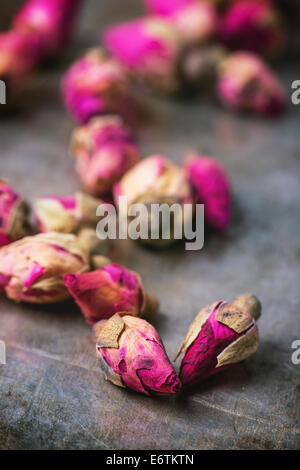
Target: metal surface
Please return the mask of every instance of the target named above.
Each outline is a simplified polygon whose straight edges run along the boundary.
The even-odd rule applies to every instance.
[[[162,304],[156,326],[162,337],[169,355],[173,357],[195,315],[205,304],[222,298],[230,300],[244,291],[253,291],[263,302],[263,314],[259,322],[261,347],[252,358],[180,396],[169,399],[152,399],[115,387],[104,380],[97,365],[90,328],[72,303],[42,308],[16,304],[0,297],[0,339],[5,340],[7,348],[7,365],[0,365],[0,449],[63,449],[67,448],[120,449],[294,449],[300,447],[299,399],[300,393],[300,366],[292,363],[292,342],[300,337],[299,313],[300,245],[299,155],[300,107],[291,106],[285,116],[278,120],[263,120],[226,113],[210,100],[185,102],[144,93],[142,99],[150,112],[138,130],[143,155],[160,152],[179,163],[186,150],[197,148],[223,161],[232,178],[235,197],[234,221],[227,235],[207,234],[204,249],[199,252],[186,252],[179,247],[163,252],[153,252],[133,244],[117,247],[113,258],[140,272],[148,291],[156,294]],[[68,153],[68,144],[73,124],[62,106],[58,89],[61,73],[67,64],[61,63],[59,68],[45,70],[39,75],[27,97],[28,105],[21,114],[0,121],[0,138],[1,146],[0,173],[29,200],[40,195],[70,193],[79,185]],[[102,26],[115,20],[129,18],[140,12],[137,1],[89,1],[74,48],[95,44]],[[283,66],[280,72],[287,88],[299,75],[292,66]]]

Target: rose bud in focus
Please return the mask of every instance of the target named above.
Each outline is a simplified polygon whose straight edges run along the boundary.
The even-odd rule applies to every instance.
[[[216,11],[213,5],[205,0],[200,1],[190,1],[180,2],[176,7],[176,1],[175,3],[168,1],[168,3],[173,5],[168,12],[163,8],[166,1],[161,2],[161,8],[157,1],[152,3],[152,9],[150,0],[149,2],[150,12],[153,10],[157,10],[156,14],[160,14],[159,11],[164,11],[161,15],[169,21],[177,30],[185,41],[189,42],[193,41],[202,42],[206,41],[212,37],[216,31],[217,21],[217,16]]]
[[[133,204],[143,205],[144,211],[138,216],[142,221],[141,234],[139,240],[144,243],[162,248],[171,244],[175,241],[183,238],[183,227],[187,225],[192,219],[193,213],[193,202],[189,185],[181,168],[173,164],[162,155],[154,155],[143,160],[136,165],[124,175],[120,182],[115,185],[114,190],[114,196],[115,202],[119,209],[119,214],[122,219],[128,218],[130,222],[131,218],[130,209]],[[165,228],[160,220],[154,220],[152,208],[156,205],[162,205],[169,210],[176,204],[176,210],[170,212],[170,224]],[[121,197],[126,197],[126,205],[122,204]],[[142,233],[145,228],[145,237]],[[176,232],[179,232],[179,236],[176,236]]]
[[[234,49],[247,50],[260,54],[269,55],[276,55],[281,52],[286,42],[286,37],[280,17],[274,6],[269,0],[258,1],[256,0],[242,0],[234,3],[229,8],[221,21],[220,28],[220,38],[223,43],[229,47]]]
[[[204,204],[205,221],[211,226],[221,231],[225,231],[228,227],[230,222],[232,206],[232,198],[229,178],[224,168],[213,158],[204,156],[192,155],[186,159],[185,169],[186,177],[193,191],[196,204]]]
[[[69,297],[69,293],[63,282],[63,275],[69,272],[75,272],[80,273],[89,270],[88,258],[85,252],[79,244],[75,235],[54,233],[49,233],[26,237],[0,249],[0,290],[5,291],[8,297],[18,302],[20,301],[39,304],[43,304],[56,302],[64,300]]]
[[[107,380],[120,387],[129,388],[147,395],[168,395],[177,394],[181,388],[181,383],[167,356],[161,339],[154,327],[144,320],[132,316],[126,315],[122,317],[116,314],[108,320],[100,322],[95,325],[96,347],[96,351],[100,366]]]
[[[232,365],[245,359],[252,355],[257,350],[258,344],[258,329],[255,321],[247,311],[239,308],[233,303],[218,301],[207,306],[200,311],[194,320],[190,327],[186,337],[182,344],[177,356],[184,352],[184,356],[181,364],[180,373],[180,379],[184,385],[191,385],[200,382],[217,373],[227,369]]]
[[[262,306],[260,301],[257,297],[252,294],[248,293],[238,296],[233,302],[234,306],[241,310],[246,311],[257,321],[261,315]]]
[[[223,105],[234,110],[249,111],[263,115],[276,115],[282,112],[285,107],[285,92],[275,75],[270,69],[267,64],[254,54],[245,52],[237,52],[227,57],[221,64],[219,70],[219,75],[216,87],[218,97]]]
[[[75,130],[72,137],[71,150],[77,161],[76,168],[82,182],[86,190],[91,193],[100,196],[110,193],[114,184],[139,160],[140,156],[139,150],[132,135],[124,126],[122,119],[116,116],[104,116],[106,117],[93,118],[90,123]]]
[[[16,16],[13,22],[13,26],[15,30],[32,31],[38,33],[42,40],[43,48],[43,57],[59,51],[69,38],[75,18],[83,0],[27,0],[24,5]]]
[[[176,67],[178,58],[182,44],[182,39],[174,26],[168,21],[158,17],[146,17],[110,27],[104,32],[103,39],[105,45],[110,52],[125,66],[131,71],[134,77],[160,89],[167,92],[176,92],[179,86],[176,74]]]
[[[77,273],[64,275],[64,283],[80,308],[88,323],[93,324],[100,320],[105,320],[111,317],[116,313],[125,311],[127,315],[140,316],[144,316],[149,308],[152,297],[146,295],[140,278],[138,274],[129,270],[122,266],[117,264],[110,264],[89,273]]]
[[[61,197],[57,196],[43,197],[36,200],[33,205],[35,218],[38,228],[40,232],[50,232],[75,233],[81,228],[87,226],[96,226],[99,219],[96,215],[97,208],[102,202],[101,200],[78,191],[75,195]]]
[[[28,207],[21,197],[4,181],[0,179],[0,247],[8,244],[29,234],[30,230],[28,219]]]
[[[82,57],[73,64],[64,77],[62,84],[62,88],[63,96],[66,107],[75,120],[81,124],[85,124],[94,116],[110,113],[117,113],[126,114],[130,99],[130,90],[131,86],[125,70],[120,63],[113,58],[109,57],[101,48],[96,48],[89,51]]]

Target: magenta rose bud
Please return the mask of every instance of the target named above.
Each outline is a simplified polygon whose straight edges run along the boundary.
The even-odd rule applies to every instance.
[[[120,387],[129,388],[149,396],[160,396],[177,394],[181,388],[181,383],[167,356],[161,339],[154,327],[144,320],[131,316],[126,315],[122,317],[116,314],[107,321],[100,322],[95,326],[96,346],[96,351],[100,366],[107,380]]]
[[[64,77],[62,84],[62,92],[66,108],[76,121],[81,124],[85,124],[94,116],[111,113],[126,114],[129,106],[131,85],[126,72],[122,65],[113,58],[109,57],[101,48],[95,49],[89,51],[82,57],[73,64]]]
[[[239,111],[244,111],[253,112],[262,115],[278,115],[283,111],[286,105],[286,100],[285,91],[275,75],[264,61],[254,54],[245,52],[237,52],[230,55],[220,64],[219,71],[219,76],[217,82],[216,89],[219,100],[226,107]]]
[[[99,219],[96,215],[96,211],[98,207],[103,201],[78,191],[75,195],[67,196],[53,196],[43,197],[36,200],[33,205],[34,209],[34,216],[39,232],[44,232],[77,233],[81,228],[90,226],[95,227]]]
[[[4,181],[0,179],[0,247],[8,244],[29,234],[30,228],[28,221],[28,207],[22,198]]]
[[[168,92],[172,92],[176,91],[178,87],[178,83],[176,75],[176,64],[178,56],[182,43],[182,39],[176,28],[168,21],[158,17],[145,17],[110,27],[104,32],[103,39],[104,44],[111,53],[125,66],[130,70],[135,78],[139,79]]]
[[[53,233],[41,234],[24,238],[0,249],[0,290],[4,290],[8,297],[18,302],[25,302],[43,304],[56,302],[64,300],[69,297],[69,293],[63,282],[63,275],[69,272],[76,272],[80,273],[89,270],[88,256],[85,251],[81,246],[74,235]]]
[[[71,33],[75,19],[82,2],[82,0],[28,0],[20,11],[16,16],[13,23],[13,27],[18,30],[38,32],[42,40],[43,48],[43,57],[55,53],[66,43]]]
[[[171,0],[173,1],[167,0],[144,0],[145,5],[147,9],[150,14],[165,16],[167,17],[173,13],[185,7],[196,3],[195,0]]]
[[[286,37],[282,25],[280,17],[271,2],[267,0],[262,1],[252,0],[242,0],[234,3],[229,8],[221,21],[220,28],[220,38],[226,45],[234,49],[240,49],[247,50],[261,54],[273,55],[282,50],[286,42]]]
[[[105,320],[111,317],[116,313],[121,312],[127,312],[126,315],[141,316],[145,313],[147,298],[140,278],[138,274],[129,270],[122,266],[117,264],[110,264],[89,273],[77,274],[67,274],[64,278],[64,283],[80,308],[88,323],[93,324],[101,320]]]
[[[228,227],[230,222],[232,206],[232,198],[229,178],[224,168],[214,158],[203,156],[192,156],[187,158],[185,166],[186,177],[189,182],[193,192],[196,203],[200,204],[204,204],[205,221],[211,226],[221,231],[225,231]]]
[[[246,310],[242,310],[233,303],[219,301],[203,308],[195,318],[179,351],[177,357],[182,353],[184,354],[180,370],[180,379],[184,385],[192,385],[202,381],[209,377],[229,368],[232,365],[245,359],[251,355],[257,350],[258,344],[258,331],[256,323],[252,317]]]
[[[131,133],[125,128],[122,119],[116,116],[107,116],[92,119],[86,126],[75,129],[72,138],[71,149],[72,153],[76,159],[76,168],[82,182],[87,191],[98,196],[104,195],[111,192],[113,185],[140,159],[140,152]]]

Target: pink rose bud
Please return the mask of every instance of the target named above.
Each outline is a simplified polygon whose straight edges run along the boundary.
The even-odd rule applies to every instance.
[[[100,320],[105,320],[111,317],[116,313],[121,312],[125,312],[134,316],[143,316],[146,310],[147,298],[140,278],[138,274],[129,270],[124,267],[117,264],[110,264],[89,273],[77,274],[66,274],[64,278],[64,283],[80,308],[88,323],[94,324]]]
[[[81,124],[85,124],[94,116],[110,113],[117,113],[126,114],[130,99],[130,92],[131,86],[125,70],[122,65],[114,59],[110,57],[101,48],[95,49],[89,51],[81,58],[74,63],[68,71],[63,79],[62,88],[63,96],[66,107],[75,120]]]
[[[75,130],[72,137],[71,150],[77,161],[76,168],[82,182],[87,191],[100,196],[111,192],[113,185],[140,159],[140,153],[132,135],[124,126],[123,122],[118,116],[106,116],[92,119],[88,124]]]
[[[25,236],[30,232],[30,228],[28,220],[28,207],[21,197],[4,181],[0,179],[0,247],[8,244]]]
[[[78,242],[76,236],[68,234],[48,233],[50,234],[40,234],[24,238],[0,249],[0,290],[5,291],[8,297],[18,302],[20,301],[39,304],[43,304],[56,302],[64,300],[69,297],[69,293],[63,282],[63,275],[69,272],[76,272],[80,273],[89,270],[89,265],[86,253]]]
[[[276,115],[282,112],[285,107],[285,91],[275,75],[270,69],[267,64],[254,54],[245,52],[237,52],[227,57],[220,65],[219,76],[217,83],[217,93],[220,100],[223,105],[234,110],[248,111],[263,115]]]
[[[193,215],[192,197],[189,185],[181,168],[177,167],[162,155],[153,155],[143,160],[137,164],[123,176],[120,182],[115,185],[114,190],[114,196],[115,202],[119,209],[120,217],[125,218],[128,214],[124,212],[133,204],[143,204],[147,210],[146,216],[148,231],[148,238],[139,240],[144,243],[159,247],[164,247],[169,245],[176,241],[174,237],[175,228],[186,223]],[[151,217],[151,206],[154,204],[164,204],[170,207],[175,203],[181,206],[180,213],[175,211],[174,216],[173,224],[171,224],[169,237],[163,238],[162,228],[159,227],[156,240],[150,233],[157,228]],[[120,201],[120,196],[126,196],[127,200],[127,209]],[[184,209],[184,204],[190,204]]]
[[[97,345],[96,346],[96,351],[100,366],[107,380],[120,387],[129,388],[149,396],[154,395],[170,395],[177,394],[181,388],[181,383],[167,356],[161,339],[154,327],[144,320],[132,316],[126,315],[122,317],[116,314],[107,321],[99,322],[95,327]]]
[[[217,22],[217,15],[214,6],[205,0],[193,1],[175,2],[165,1],[155,2],[145,0],[147,5],[148,3],[150,12],[160,15],[170,21],[180,34],[184,40],[189,42],[192,41],[203,42],[212,37],[216,30]],[[166,6],[167,3],[172,5],[170,6]]]
[[[247,50],[261,54],[274,55],[282,50],[286,42],[286,37],[282,26],[281,19],[274,7],[272,3],[268,0],[259,1],[255,0],[240,0],[229,7],[222,20],[220,26],[220,38],[226,45],[234,49],[240,49]]]
[[[217,161],[210,157],[202,156],[191,156],[186,160],[185,168],[186,176],[190,184],[193,191],[196,203],[200,204],[204,204],[204,209],[205,219],[208,224],[221,231],[225,231],[228,227],[230,222],[232,205],[232,200],[230,182],[225,170]]]
[[[96,211],[98,207],[103,201],[78,191],[75,195],[60,197],[57,196],[43,197],[36,200],[33,205],[35,218],[38,228],[40,232],[49,232],[76,233],[80,229],[86,226],[93,226],[95,227],[99,219],[96,215]]]
[[[132,72],[133,76],[161,89],[168,92],[173,92],[177,90],[178,84],[176,73],[176,66],[178,55],[180,51],[182,43],[182,39],[174,26],[168,21],[158,17],[147,17],[109,27],[104,33],[103,40],[105,45],[112,54],[125,66]]]
[[[42,40],[43,46],[43,57],[58,51],[66,42],[69,38],[75,18],[83,0],[28,0],[21,9],[14,19],[13,25],[15,29],[26,31],[33,31],[39,34]]]
[[[180,379],[184,385],[191,385],[204,380],[211,376],[229,368],[230,366],[247,358],[253,354],[257,349],[258,345],[258,331],[256,323],[247,310],[243,310],[231,303],[218,301],[207,306],[200,311],[192,323],[179,351],[177,357],[184,352],[184,356],[181,364],[180,373]]]

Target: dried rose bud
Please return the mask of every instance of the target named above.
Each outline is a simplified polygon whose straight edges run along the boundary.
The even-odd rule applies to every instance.
[[[233,302],[234,306],[239,309],[246,311],[257,321],[261,315],[262,306],[261,303],[257,297],[252,294],[248,293],[238,296]]]
[[[191,192],[183,171],[178,167],[161,155],[153,155],[143,160],[136,165],[124,175],[120,182],[115,185],[114,190],[114,196],[115,202],[118,207],[121,218],[126,218],[127,214],[127,210],[126,206],[120,203],[120,197],[126,196],[128,209],[133,204],[143,204],[147,210],[145,215],[148,229],[147,237],[140,240],[144,243],[160,247],[167,246],[175,241],[174,234],[175,228],[182,226],[192,217],[193,213]],[[164,204],[170,207],[174,204],[180,205],[180,212],[177,211],[172,215],[174,218],[171,222],[170,232],[168,237],[164,239],[162,226],[156,227],[151,216],[151,209],[154,204]],[[158,236],[156,240],[150,233],[157,230]],[[184,208],[185,203],[190,205]]]
[[[232,365],[245,359],[251,355],[257,350],[258,344],[258,329],[255,321],[248,312],[237,307],[232,303],[218,301],[203,308],[198,314],[191,325],[185,339],[182,344],[177,356],[184,352],[184,356],[181,364],[180,373],[180,379],[184,385],[191,385],[204,380],[211,376],[228,368]]]
[[[211,38],[215,34],[217,23],[217,16],[216,11],[213,5],[204,0],[200,1],[195,1],[187,0],[183,2],[168,2],[171,6],[166,6],[166,0],[160,1],[161,2],[145,0],[149,7],[150,13],[157,14],[162,16],[172,23],[184,40],[189,42],[192,41],[203,42]]]
[[[139,316],[143,316],[147,307],[146,296],[141,280],[138,274],[129,270],[124,267],[117,264],[110,264],[89,273],[78,274],[67,274],[64,278],[64,283],[80,308],[88,323],[93,324],[101,320],[105,320],[111,317],[116,313],[125,311],[127,315]]]
[[[37,32],[41,37],[43,45],[43,57],[58,51],[66,42],[69,38],[75,18],[83,0],[27,0],[24,5],[16,16],[13,23],[13,27],[18,30]]]
[[[126,315],[121,317],[117,314],[108,320],[98,323],[95,328],[97,345],[96,346],[96,351],[100,366],[107,380],[120,387],[126,387],[145,394],[149,396],[154,395],[168,395],[177,394],[181,388],[181,384],[167,356],[161,339],[154,327],[144,320],[134,317]]]
[[[202,156],[192,156],[187,158],[185,166],[186,177],[190,184],[193,191],[196,203],[200,204],[204,204],[204,212],[206,222],[213,227],[221,231],[225,231],[229,225],[231,216],[232,200],[230,182],[225,170],[216,160],[210,157]]]
[[[88,192],[101,196],[110,193],[114,184],[140,159],[140,152],[131,133],[124,126],[123,122],[118,116],[106,116],[104,117],[94,118],[86,125],[76,129],[73,134],[71,144],[71,151],[77,160],[76,168],[82,182]]]
[[[283,28],[280,16],[272,3],[268,0],[259,1],[255,0],[242,0],[234,3],[229,8],[221,21],[220,28],[220,38],[226,45],[234,49],[238,49],[247,50],[261,54],[273,55],[281,52],[286,42],[286,37]]]
[[[21,197],[4,181],[0,179],[0,247],[8,244],[29,234],[30,230],[28,219],[28,207]]]
[[[161,89],[168,92],[173,92],[177,90],[179,85],[176,74],[176,64],[182,43],[182,39],[174,26],[168,21],[158,17],[146,17],[109,27],[104,33],[103,40],[105,45],[112,54],[125,66],[131,71],[134,77]]]
[[[120,113],[125,114],[130,100],[130,90],[131,86],[125,70],[122,65],[113,58],[109,57],[102,48],[96,48],[89,51],[82,57],[73,64],[64,77],[62,84],[62,89],[64,101],[68,110],[75,120],[81,124],[87,123],[92,117],[109,113]]]
[[[97,207],[103,202],[100,200],[78,191],[75,195],[62,197],[57,196],[43,197],[36,200],[33,205],[35,218],[40,232],[50,232],[75,233],[81,228],[85,226],[96,226],[99,219],[96,215]]]
[[[87,256],[85,252],[79,244],[75,235],[54,233],[50,233],[26,237],[0,249],[0,290],[5,291],[8,297],[18,302],[20,301],[39,304],[51,303],[61,301],[69,297],[69,293],[63,282],[63,275],[69,272],[75,272],[80,273],[88,270],[89,266]]]
[[[220,100],[223,105],[234,110],[249,111],[264,115],[275,115],[281,113],[285,107],[285,92],[275,75],[269,68],[267,64],[254,54],[245,52],[237,52],[229,56],[221,63],[219,71],[219,76],[217,84],[217,93]]]

